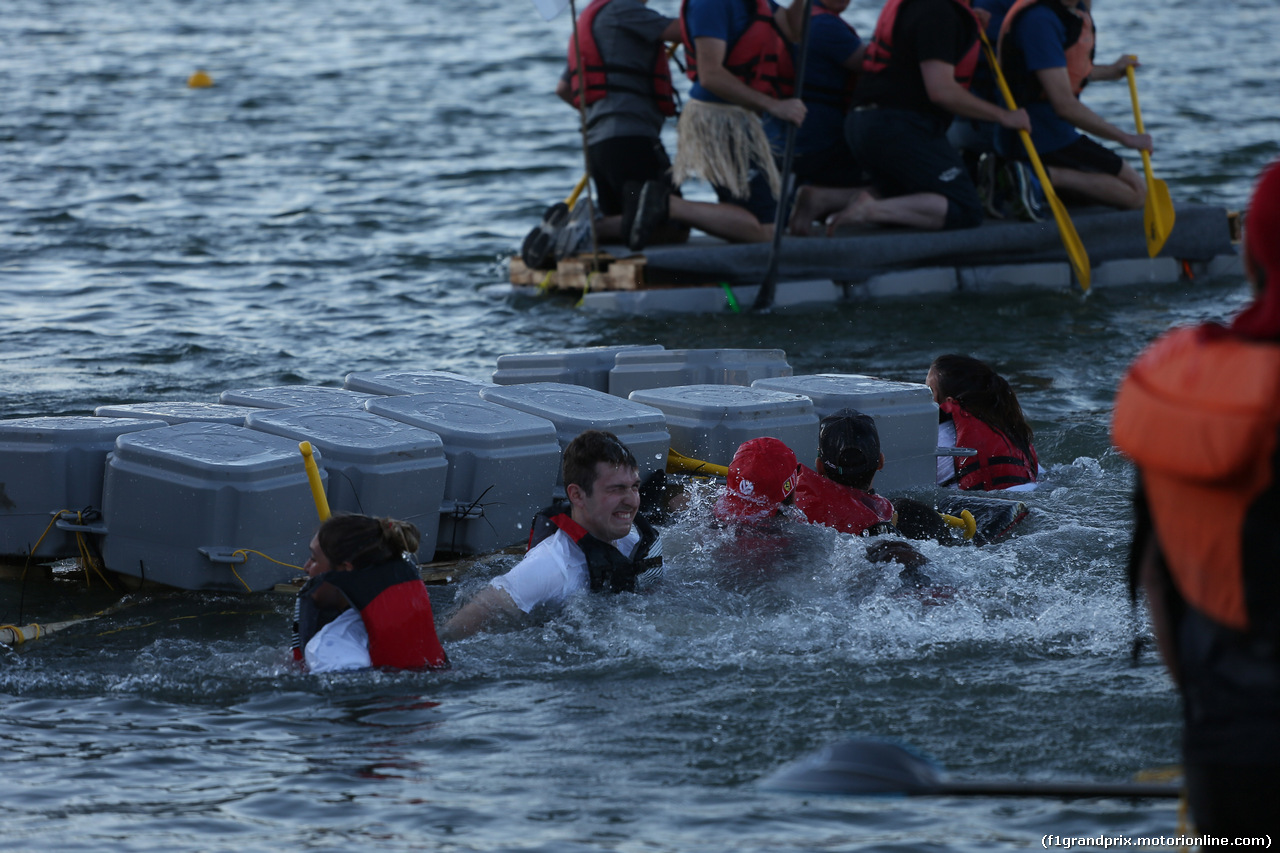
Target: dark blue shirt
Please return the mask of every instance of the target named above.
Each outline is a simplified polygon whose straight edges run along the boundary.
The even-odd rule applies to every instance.
[[[726,58],[735,43],[749,27],[755,8],[754,0],[689,0],[685,14],[685,25],[688,31],[690,42],[695,44],[698,37],[720,39],[726,43]],[[689,98],[706,102],[721,103],[725,101],[702,86],[700,81],[695,81],[689,92]],[[777,11],[777,4],[770,0],[770,9]]]
[[[821,152],[842,141],[845,112],[837,93],[843,93],[851,72],[842,64],[861,46],[862,40],[842,19],[830,14],[813,15],[810,23],[809,46],[802,95],[807,108],[806,117],[797,135],[795,152],[799,155]],[[780,153],[784,148],[786,123],[766,115],[764,119],[765,128],[774,149]],[[798,62],[798,46],[791,45],[792,58]]]

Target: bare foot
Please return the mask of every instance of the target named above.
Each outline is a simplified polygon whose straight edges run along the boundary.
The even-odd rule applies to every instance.
[[[829,237],[833,235],[837,227],[847,224],[852,225],[862,225],[868,223],[869,209],[874,203],[875,199],[868,191],[859,189],[846,206],[826,219],[826,232]]]
[[[809,236],[812,224],[817,216],[814,201],[814,194],[810,186],[806,185],[800,187],[797,193],[793,210],[788,229],[790,234],[798,236]]]

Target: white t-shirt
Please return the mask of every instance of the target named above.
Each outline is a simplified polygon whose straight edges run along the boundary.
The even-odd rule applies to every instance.
[[[505,591],[521,611],[528,613],[541,604],[561,604],[571,596],[589,590],[590,580],[585,554],[564,531],[557,529],[554,534],[536,545],[513,569],[491,581],[491,586]],[[640,532],[634,525],[626,536],[611,543],[624,555],[631,555],[640,539]],[[650,550],[648,557],[661,556],[661,536]],[[649,579],[651,572],[646,572],[641,579]]]
[[[372,664],[368,649],[368,635],[358,610],[349,608],[338,617],[315,634],[305,647],[305,662],[310,672],[319,673],[370,668]]]

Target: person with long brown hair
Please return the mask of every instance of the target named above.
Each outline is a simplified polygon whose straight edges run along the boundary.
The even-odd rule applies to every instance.
[[[393,519],[354,514],[336,514],[321,524],[310,544],[310,556],[303,568],[311,578],[299,592],[295,621],[294,657],[314,672],[379,667],[403,669],[448,668],[448,661],[436,633],[430,599],[416,564],[410,557],[420,546],[420,533],[414,524]]]
[[[939,446],[968,448],[978,452],[974,457],[938,457],[938,484],[968,490],[1034,489],[1039,475],[1039,464],[1033,441],[1033,432],[1026,420],[1014,391],[1006,379],[982,361],[966,355],[948,354],[935,358],[925,379],[940,409]]]

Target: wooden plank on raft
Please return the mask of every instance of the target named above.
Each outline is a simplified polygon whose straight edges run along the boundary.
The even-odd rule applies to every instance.
[[[590,255],[579,255],[559,261],[555,271],[530,270],[518,256],[510,260],[509,273],[510,283],[522,286],[541,286],[548,277],[546,288],[553,290],[583,291],[635,290],[644,288],[644,276],[645,258],[638,256],[616,259],[608,255],[602,255],[598,264],[600,268],[598,272],[593,269]]]

